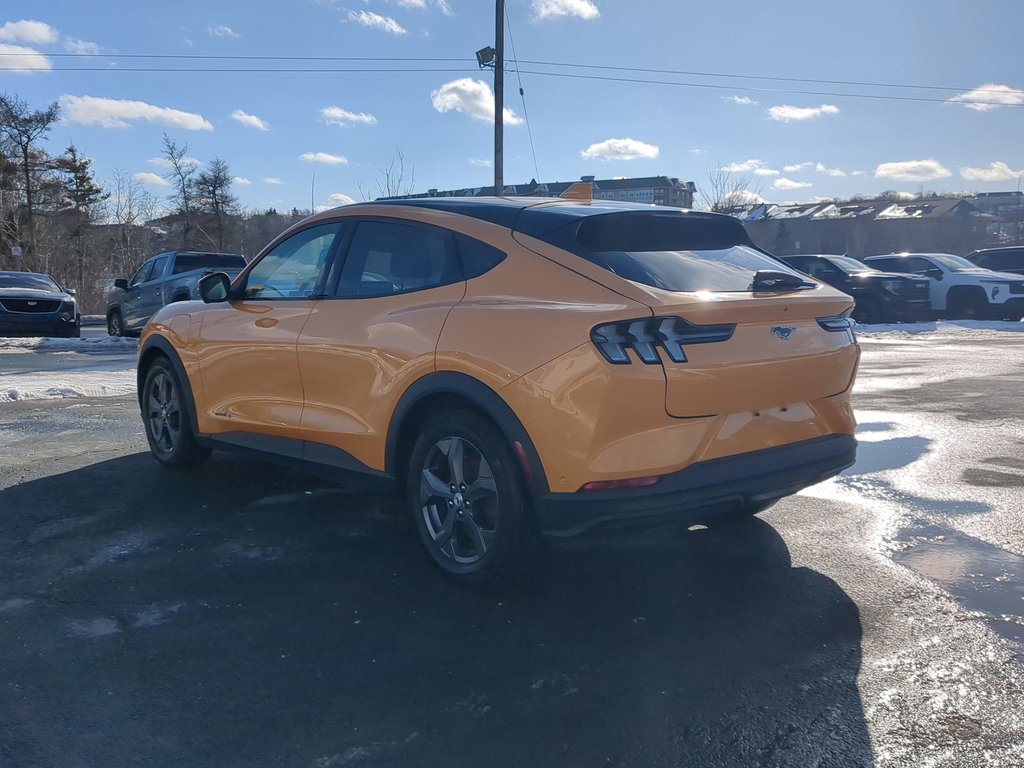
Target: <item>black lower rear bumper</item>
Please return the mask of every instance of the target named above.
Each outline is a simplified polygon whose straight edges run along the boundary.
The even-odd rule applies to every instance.
[[[656,518],[667,516],[681,523],[700,523],[722,514],[735,513],[737,509],[754,509],[833,476],[853,464],[856,458],[856,441],[851,435],[832,435],[800,442],[698,463],[672,474],[664,476],[653,486],[635,490],[564,493],[548,493],[533,500],[543,534],[550,536],[573,536],[594,527],[608,524],[662,522]]]

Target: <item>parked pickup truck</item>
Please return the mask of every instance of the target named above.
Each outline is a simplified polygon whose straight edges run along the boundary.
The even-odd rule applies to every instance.
[[[198,298],[197,285],[200,278],[212,272],[224,272],[232,279],[239,274],[246,265],[245,257],[235,254],[178,251],[159,254],[148,259],[130,280],[119,278],[114,281],[114,289],[109,297],[106,315],[108,332],[112,336],[134,335],[140,332],[153,314],[166,304]]]

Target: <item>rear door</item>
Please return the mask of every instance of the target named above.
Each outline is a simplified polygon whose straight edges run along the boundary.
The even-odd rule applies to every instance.
[[[465,285],[452,233],[439,227],[391,218],[351,220],[346,252],[323,301],[317,302],[299,338],[298,359],[305,395],[301,434],[308,442],[306,459],[336,464],[344,454],[374,469],[383,469],[385,437],[397,400],[413,380],[433,371],[437,342],[449,311],[465,296]]]
[[[220,433],[259,433],[293,440],[289,443],[277,442],[272,449],[300,455],[299,433],[303,396],[296,348],[298,337],[324,289],[327,268],[338,244],[339,222],[314,224],[287,237],[252,266],[236,289],[238,298],[222,305],[210,305],[203,314],[198,351],[204,394],[200,409],[201,431]],[[234,440],[252,445],[252,437]]]

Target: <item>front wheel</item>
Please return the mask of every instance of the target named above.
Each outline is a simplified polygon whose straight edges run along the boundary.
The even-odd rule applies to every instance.
[[[883,314],[882,307],[879,301],[871,297],[860,297],[855,300],[855,306],[852,315],[854,320],[862,324],[877,324],[883,322]]]
[[[147,439],[154,457],[162,464],[173,467],[190,467],[198,465],[208,457],[209,450],[201,447],[197,442],[185,404],[185,394],[182,387],[182,383],[170,364],[164,357],[153,362],[146,374],[141,404]]]
[[[125,335],[124,323],[121,313],[117,309],[108,314],[107,323],[108,335],[114,337],[121,337]]]
[[[476,414],[465,411],[448,411],[435,416],[426,423],[410,454],[405,497],[424,547],[433,563],[447,576],[461,582],[481,586],[490,585],[521,569],[534,549],[536,534],[522,478],[507,440],[496,427]]]

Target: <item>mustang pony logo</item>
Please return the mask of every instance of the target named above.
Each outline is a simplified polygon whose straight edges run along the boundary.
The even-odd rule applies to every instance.
[[[785,341],[789,339],[795,331],[796,327],[780,326],[773,326],[771,329],[771,334],[776,336]]]

